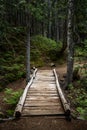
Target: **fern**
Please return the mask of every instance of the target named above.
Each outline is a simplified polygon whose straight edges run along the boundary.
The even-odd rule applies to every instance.
[[[17,103],[22,93],[22,90],[21,90],[14,92],[14,90],[6,88],[5,92],[6,96],[4,99],[5,102],[10,105],[15,106]]]

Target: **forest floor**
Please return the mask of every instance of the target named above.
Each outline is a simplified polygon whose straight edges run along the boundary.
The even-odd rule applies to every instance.
[[[0,130],[86,130],[87,128],[87,121],[78,120],[76,119],[72,119],[71,122],[67,121],[66,121],[65,117],[63,120],[60,116],[60,118],[57,116],[40,116],[36,117],[38,116],[33,117],[35,116],[31,117],[21,118],[18,120],[8,121],[0,123]],[[26,84],[25,79],[21,79],[8,85],[8,86],[6,87],[11,88],[15,90],[13,91],[21,89],[19,88],[21,88],[25,89],[24,88]],[[66,70],[66,69],[65,65],[61,66],[60,65],[56,67],[57,73],[61,76],[59,77],[62,81],[63,79],[63,75],[65,74]],[[5,112],[7,108],[6,104],[4,104],[3,99],[5,95],[4,96],[4,92],[1,92],[0,95],[0,109],[2,109],[4,113]],[[41,69],[45,69],[47,68],[43,68]]]

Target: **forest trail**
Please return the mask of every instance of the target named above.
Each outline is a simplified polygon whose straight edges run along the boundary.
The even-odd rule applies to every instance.
[[[19,102],[15,111],[15,115],[16,117],[21,116],[34,116],[39,115],[37,116],[44,115],[63,115],[63,117],[66,113],[68,117],[69,115],[70,117],[70,109],[68,104],[64,96],[57,80],[56,73],[55,68],[52,72],[52,70],[40,70],[34,73],[34,78],[30,80],[30,81],[26,87],[22,96]],[[59,89],[57,88],[58,86],[59,88]]]
[[[64,119],[59,119],[63,117],[55,116],[30,116],[28,117],[22,117],[18,120],[9,121],[2,123],[0,123],[0,130],[86,130],[87,126],[87,121],[78,120],[74,120],[73,121],[73,118],[71,122],[67,122],[64,117]],[[8,85],[9,87],[10,85],[10,88],[14,87],[16,89],[20,88],[18,87],[24,88],[26,83],[25,84],[25,80],[21,79],[23,80],[18,81]],[[61,77],[62,79],[62,75],[66,72],[66,67],[65,65],[63,66],[58,66],[56,69],[58,73]],[[47,69],[49,68],[44,68],[46,69]],[[42,70],[45,71],[44,69]]]

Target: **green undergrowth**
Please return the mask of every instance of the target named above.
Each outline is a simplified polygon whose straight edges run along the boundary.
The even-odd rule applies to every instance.
[[[73,110],[73,116],[78,118],[81,119],[85,120],[86,119],[87,121],[87,65],[86,63],[80,66],[81,65],[79,65],[74,68],[75,72],[74,70],[75,73],[74,74],[75,77],[73,78],[75,78],[73,82],[73,86],[72,84],[70,85],[69,86],[69,90],[68,95],[67,95],[71,103],[71,107]]]
[[[17,104],[20,97],[23,91],[22,90],[14,91],[13,89],[7,88],[6,88],[4,92],[5,93],[5,97],[4,100],[6,103],[7,104],[14,106],[13,107]]]
[[[87,40],[86,38],[83,42],[82,40],[82,46],[76,46],[75,49],[75,57],[74,58],[76,62],[82,63],[86,61],[87,61]]]
[[[43,66],[48,64],[50,62],[59,60],[58,59],[58,53],[61,48],[61,42],[57,43],[53,40],[50,39],[46,37],[40,36],[42,35],[39,35],[35,36],[31,38],[31,62],[32,64],[38,66],[36,67],[41,66]]]
[[[15,28],[14,26],[14,28],[10,30],[10,28],[8,29],[6,34],[3,37],[3,42],[1,42],[0,47],[1,54],[0,63],[1,68],[0,69],[1,76],[0,77],[0,90],[2,90],[5,86],[11,82],[19,79],[20,78],[24,78],[26,74],[26,34],[25,29],[21,28]],[[48,65],[48,63],[55,61],[57,61],[58,57],[58,53],[61,48],[61,42],[57,43],[55,41],[45,37],[39,35],[31,37],[31,50],[30,54],[31,60],[31,66],[40,67]]]
[[[74,117],[78,118],[79,117],[81,119],[87,119],[87,91],[84,90],[86,89],[79,87],[76,88],[76,85],[75,87],[71,87],[69,91],[68,97],[71,102],[70,101],[71,105],[72,110],[73,109],[72,113]],[[79,86],[81,85],[79,84],[78,84]]]
[[[1,73],[0,78],[0,90],[4,89],[6,85],[13,81],[18,80],[20,78],[25,77],[25,49],[26,51],[25,42],[25,31],[24,31],[25,29],[21,27],[7,27],[6,30],[7,31],[3,33],[2,38],[4,40],[1,40],[0,45],[0,56],[1,54],[0,62],[0,75]]]
[[[6,88],[4,92],[5,94],[4,102],[8,105],[9,108],[6,110],[6,114],[9,116],[13,116],[14,110],[19,100],[19,99],[22,94],[23,90],[21,89],[16,91],[12,90],[14,89]]]
[[[76,72],[75,75],[76,73],[75,77],[79,77],[78,78],[74,80],[73,85],[69,85],[69,91],[68,98],[69,98],[71,102],[71,106],[73,109],[73,115],[78,118],[81,119],[85,120],[86,119],[87,121],[87,66],[85,63],[84,65],[75,67]],[[84,67],[85,64],[85,69]]]

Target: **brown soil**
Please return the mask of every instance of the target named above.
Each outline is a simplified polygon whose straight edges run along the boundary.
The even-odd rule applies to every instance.
[[[72,121],[70,122],[66,121],[66,119],[60,119],[64,117],[60,117],[60,118],[57,116],[34,116],[36,117],[32,116],[34,117],[28,117],[24,118],[24,117],[18,120],[8,121],[1,123],[0,124],[0,130],[86,130],[87,128],[87,121],[77,120],[72,119]],[[19,80],[15,82],[8,85],[9,88],[13,88],[15,90],[13,91],[20,89],[20,88],[24,88],[26,84],[24,79],[20,79],[22,80]],[[64,78],[63,77],[63,73],[64,75],[66,71],[66,67],[64,66],[58,66],[57,72],[60,76],[60,79]],[[0,109],[3,109],[4,112],[6,109],[6,107],[4,103],[3,104],[4,92],[1,92],[0,95]]]
[[[51,117],[44,116],[40,117],[33,117],[21,118],[21,119],[17,121],[18,120],[14,121],[10,121],[0,124],[0,130],[86,130],[87,126],[87,121],[72,120],[71,122],[68,122],[64,119],[60,119],[57,117]]]

